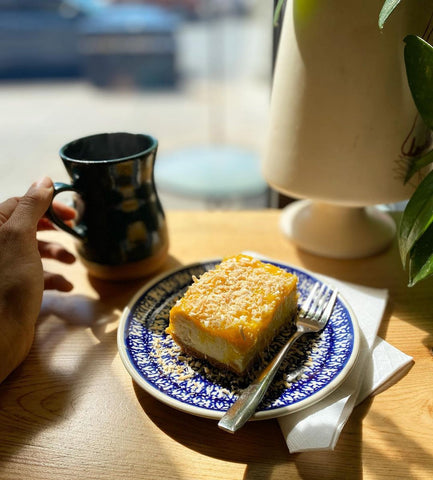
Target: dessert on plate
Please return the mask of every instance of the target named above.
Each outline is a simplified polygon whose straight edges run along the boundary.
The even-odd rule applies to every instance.
[[[269,345],[282,328],[293,324],[297,308],[297,277],[283,269],[244,254],[240,254],[225,259],[213,270],[206,272],[198,279],[193,276],[193,283],[171,309],[169,324],[166,331],[183,350],[196,357],[205,359],[216,366],[233,371],[240,375],[246,372]]]

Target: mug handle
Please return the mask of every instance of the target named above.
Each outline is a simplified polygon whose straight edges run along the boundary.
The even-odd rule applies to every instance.
[[[81,241],[84,241],[88,238],[83,227],[77,227],[73,228],[64,223],[56,214],[53,207],[52,203],[56,195],[60,193],[68,191],[72,191],[78,193],[76,189],[71,185],[60,182],[54,182],[54,191],[52,201],[46,213],[46,215],[52,223],[53,223],[58,227]]]

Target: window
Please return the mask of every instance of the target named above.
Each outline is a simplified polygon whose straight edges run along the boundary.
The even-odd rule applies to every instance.
[[[0,175],[2,179],[1,198],[22,193],[33,180],[46,174],[59,181],[69,180],[56,152],[64,143],[81,136],[104,131],[148,132],[159,139],[158,165],[184,156],[191,149],[196,149],[196,156],[205,149],[224,148],[234,159],[226,165],[241,165],[248,153],[254,159],[256,170],[245,169],[243,176],[258,175],[257,164],[263,148],[270,94],[272,53],[272,3],[258,0],[219,1],[205,0],[158,0],[146,2],[43,1],[3,0],[0,5],[3,9],[12,4],[20,9],[15,11],[15,23],[2,12],[0,34],[0,100],[2,104],[1,124]],[[179,192],[164,192],[161,184],[161,196],[168,208],[213,208],[264,206],[267,201],[266,184],[259,196],[257,183],[251,194],[237,199],[225,192],[226,201],[205,201],[194,196],[180,200]],[[234,168],[229,175],[232,179],[241,173]],[[78,15],[64,14],[73,11]]]

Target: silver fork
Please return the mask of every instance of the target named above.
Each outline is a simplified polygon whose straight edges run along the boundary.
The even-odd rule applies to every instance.
[[[239,397],[236,401],[227,411],[221,419],[218,424],[220,428],[231,433],[235,432],[245,424],[255,412],[257,407],[263,398],[280,366],[294,342],[306,333],[317,333],[324,329],[331,315],[338,293],[336,290],[332,291],[329,287],[323,284],[317,293],[320,283],[316,283],[303,304],[300,309],[296,323],[296,330],[274,358],[248,387],[244,389]]]

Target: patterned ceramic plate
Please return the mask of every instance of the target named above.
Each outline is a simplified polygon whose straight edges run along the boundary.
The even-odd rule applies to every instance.
[[[172,306],[192,282],[192,275],[198,277],[207,270],[211,269],[222,260],[211,260],[190,265],[160,276],[142,288],[124,311],[118,330],[118,347],[121,358],[129,374],[147,392],[164,403],[187,413],[218,420],[236,399],[240,390],[248,385],[263,366],[258,365],[248,378],[239,379],[235,374],[224,373],[207,363],[184,354],[165,331],[168,324],[169,312]],[[359,334],[357,322],[348,304],[339,295],[330,320],[322,333],[304,336],[295,344],[253,418],[260,419],[274,418],[309,406],[328,395],[341,384],[356,360],[359,347]],[[314,283],[318,280],[305,271],[283,264],[270,262],[297,275],[301,303]],[[275,339],[266,355],[264,362],[273,357],[291,332],[286,332]]]

